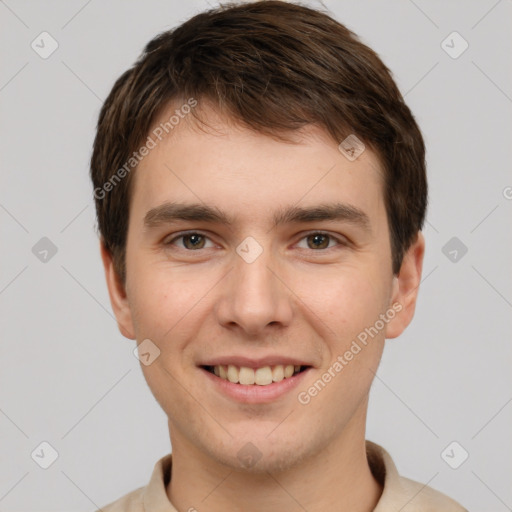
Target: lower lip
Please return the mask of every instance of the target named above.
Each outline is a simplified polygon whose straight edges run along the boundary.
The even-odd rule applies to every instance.
[[[200,369],[218,390],[231,398],[243,403],[270,403],[290,392],[299,385],[306,374],[312,369],[311,367],[279,382],[274,382],[268,385],[243,385],[223,379],[203,368]]]

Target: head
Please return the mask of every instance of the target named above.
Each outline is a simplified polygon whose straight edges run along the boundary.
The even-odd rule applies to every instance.
[[[363,436],[368,392],[386,339],[400,335],[413,317],[425,245],[421,233],[427,201],[424,142],[417,125],[388,70],[376,54],[345,27],[322,12],[291,3],[266,1],[219,7],[203,13],[150,41],[136,63],[118,79],[101,109],[91,163],[102,254],[111,301],[122,334],[138,343],[149,340],[156,359],[141,368],[153,393],[168,416],[174,450],[181,445],[229,465],[240,466],[240,449],[254,445],[263,456],[252,471],[293,465],[347,435]],[[293,361],[308,368],[297,376],[295,390],[273,399],[241,402],[220,392],[208,367],[230,360],[239,366]]]

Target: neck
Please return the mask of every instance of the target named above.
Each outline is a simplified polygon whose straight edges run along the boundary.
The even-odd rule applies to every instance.
[[[179,432],[171,431],[172,457],[172,474],[166,495],[177,510],[200,510],[206,508],[211,512],[223,512],[227,510],[244,510],[244,512],[292,510],[314,512],[333,510],[344,512],[370,512],[375,508],[382,493],[382,486],[374,479],[367,461],[364,428],[351,429],[349,425],[343,433],[320,452],[303,460],[293,468],[283,471],[257,473],[228,467],[207,454]]]

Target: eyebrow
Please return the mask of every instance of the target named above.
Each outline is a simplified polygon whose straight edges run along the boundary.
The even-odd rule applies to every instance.
[[[288,223],[309,223],[321,221],[345,221],[360,227],[366,230],[370,230],[370,219],[364,211],[352,205],[337,202],[321,204],[309,207],[300,207],[294,206],[278,210],[273,217],[273,227]],[[216,207],[198,203],[166,202],[149,210],[144,217],[144,226],[149,229],[179,221],[198,221],[222,224],[231,226],[236,222],[236,217],[232,217]]]

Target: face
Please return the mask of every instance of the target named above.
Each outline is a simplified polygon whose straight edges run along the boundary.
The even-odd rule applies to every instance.
[[[102,252],[112,304],[122,333],[143,346],[147,363],[141,366],[150,389],[168,417],[173,451],[192,451],[203,460],[253,472],[290,468],[339,444],[363,439],[368,392],[382,354],[384,340],[399,335],[412,318],[423,258],[422,234],[406,255],[400,274],[394,277],[380,163],[368,148],[355,161],[348,160],[322,130],[311,125],[295,135],[294,143],[285,143],[240,127],[210,110],[204,110],[212,130],[199,130],[193,121],[185,120],[143,159],[134,176],[126,252],[127,286],[118,284],[109,253]]]

